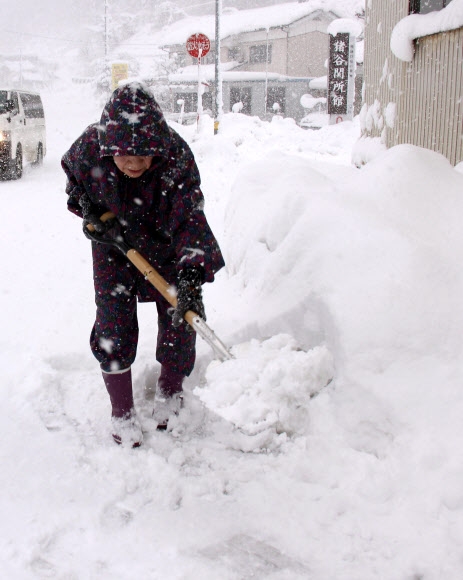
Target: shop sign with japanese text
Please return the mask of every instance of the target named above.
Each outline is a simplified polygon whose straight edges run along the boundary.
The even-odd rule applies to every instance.
[[[335,116],[342,121],[346,116],[352,118],[353,109],[355,74],[355,39],[348,33],[338,33],[336,36],[330,35],[329,75],[328,82],[328,113]]]

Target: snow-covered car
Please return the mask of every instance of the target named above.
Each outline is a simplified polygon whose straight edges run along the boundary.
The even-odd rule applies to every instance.
[[[328,125],[329,119],[327,112],[327,97],[314,97],[310,94],[305,94],[300,98],[301,105],[306,109],[306,113],[302,119],[298,123],[300,127],[310,129],[319,129],[324,126]]]

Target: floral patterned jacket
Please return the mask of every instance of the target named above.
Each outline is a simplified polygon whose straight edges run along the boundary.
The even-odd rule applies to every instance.
[[[113,212],[117,217],[127,244],[138,250],[171,283],[175,283],[178,271],[186,267],[201,267],[204,274],[204,281],[213,281],[215,273],[224,266],[222,254],[204,213],[204,199],[200,186],[200,175],[192,153],[188,145],[173,129],[169,128],[158,105],[148,89],[139,83],[131,83],[115,91],[105,107],[99,124],[90,125],[63,156],[62,165],[67,177],[68,210],[82,217],[80,199],[85,193],[98,213]],[[151,167],[138,179],[129,178],[119,171],[113,161],[112,155],[141,155],[154,157]],[[94,268],[103,267],[118,250],[101,244],[93,244]],[[155,299],[147,282],[146,287],[140,288],[141,300]]]

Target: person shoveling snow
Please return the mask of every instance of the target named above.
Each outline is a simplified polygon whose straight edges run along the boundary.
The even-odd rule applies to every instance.
[[[138,337],[136,301],[155,301],[158,309],[158,333],[156,357],[162,366],[157,383],[153,416],[158,428],[166,429],[169,418],[179,414],[183,404],[183,381],[194,368],[196,331],[214,348],[222,361],[229,361],[221,396],[239,398],[217,412],[248,435],[272,426],[279,432],[293,433],[299,431],[293,420],[301,421],[305,407],[300,401],[308,401],[311,394],[326,385],[333,377],[328,353],[302,353],[288,337],[264,342],[260,348],[258,341],[236,347],[237,362],[204,322],[205,316],[201,284],[214,281],[214,276],[224,265],[221,251],[204,215],[199,173],[189,146],[166,124],[162,113],[148,89],[139,83],[131,83],[116,90],[106,105],[99,125],[91,125],[63,157],[62,165],[67,175],[68,209],[83,218],[83,231],[92,242],[95,295],[97,313],[90,340],[92,352],[99,362],[112,407],[112,435],[117,444],[138,447],[144,439],[133,401],[131,368],[135,359]],[[200,392],[200,399],[214,411],[214,370],[208,373],[209,388]],[[290,375],[282,370],[291,356]],[[288,404],[279,409],[277,403],[282,395]],[[302,383],[295,379],[299,373]]]
[[[205,318],[201,284],[214,281],[214,274],[224,266],[222,254],[203,212],[204,198],[200,188],[200,175],[189,146],[166,122],[162,112],[148,88],[139,83],[130,83],[115,90],[104,109],[99,124],[90,125],[65,154],[62,159],[62,166],[67,176],[68,209],[83,219],[84,234],[90,224],[97,234],[105,234],[109,226],[99,219],[108,210],[116,216],[121,235],[147,257],[163,275],[171,286],[177,286],[177,305],[171,316],[169,303],[115,248],[105,244],[92,243],[95,296],[97,313],[90,340],[92,352],[100,364],[105,384],[111,400],[113,438],[119,445],[140,446],[142,439],[142,431],[133,404],[131,366],[135,359],[138,340],[137,301],[155,301],[158,313],[158,332],[156,358],[161,364],[154,415],[159,427],[165,427],[169,416],[178,411],[182,403],[182,383],[194,368],[196,335],[183,320],[185,313],[192,310]]]

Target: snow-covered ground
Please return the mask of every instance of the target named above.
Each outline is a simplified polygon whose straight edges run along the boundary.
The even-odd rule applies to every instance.
[[[230,113],[223,118],[220,135],[213,136],[212,121],[206,117],[199,133],[195,126],[175,127],[191,144],[202,174],[207,216],[223,248],[228,267],[204,290],[209,324],[234,353],[237,359],[217,364],[208,346],[198,339],[198,365],[187,383],[186,405],[171,433],[154,432],[150,419],[153,391],[159,367],[154,358],[156,317],[153,305],[140,304],[141,339],[134,369],[136,405],[146,433],[144,446],[134,451],[116,446],[110,437],[109,402],[98,368],[87,345],[94,314],[89,242],[82,236],[79,220],[67,211],[60,157],[85,126],[98,118],[100,110],[85,85],[43,93],[48,122],[49,151],[42,168],[27,170],[19,182],[0,182],[2,228],[0,432],[1,436],[0,505],[0,561],[3,579],[130,580],[135,578],[181,580],[380,580],[460,580],[463,574],[463,420],[462,372],[463,284],[463,175],[438,154],[404,145],[379,155],[360,171],[351,164],[352,149],[359,135],[358,122],[307,132],[278,117],[271,123]]]

